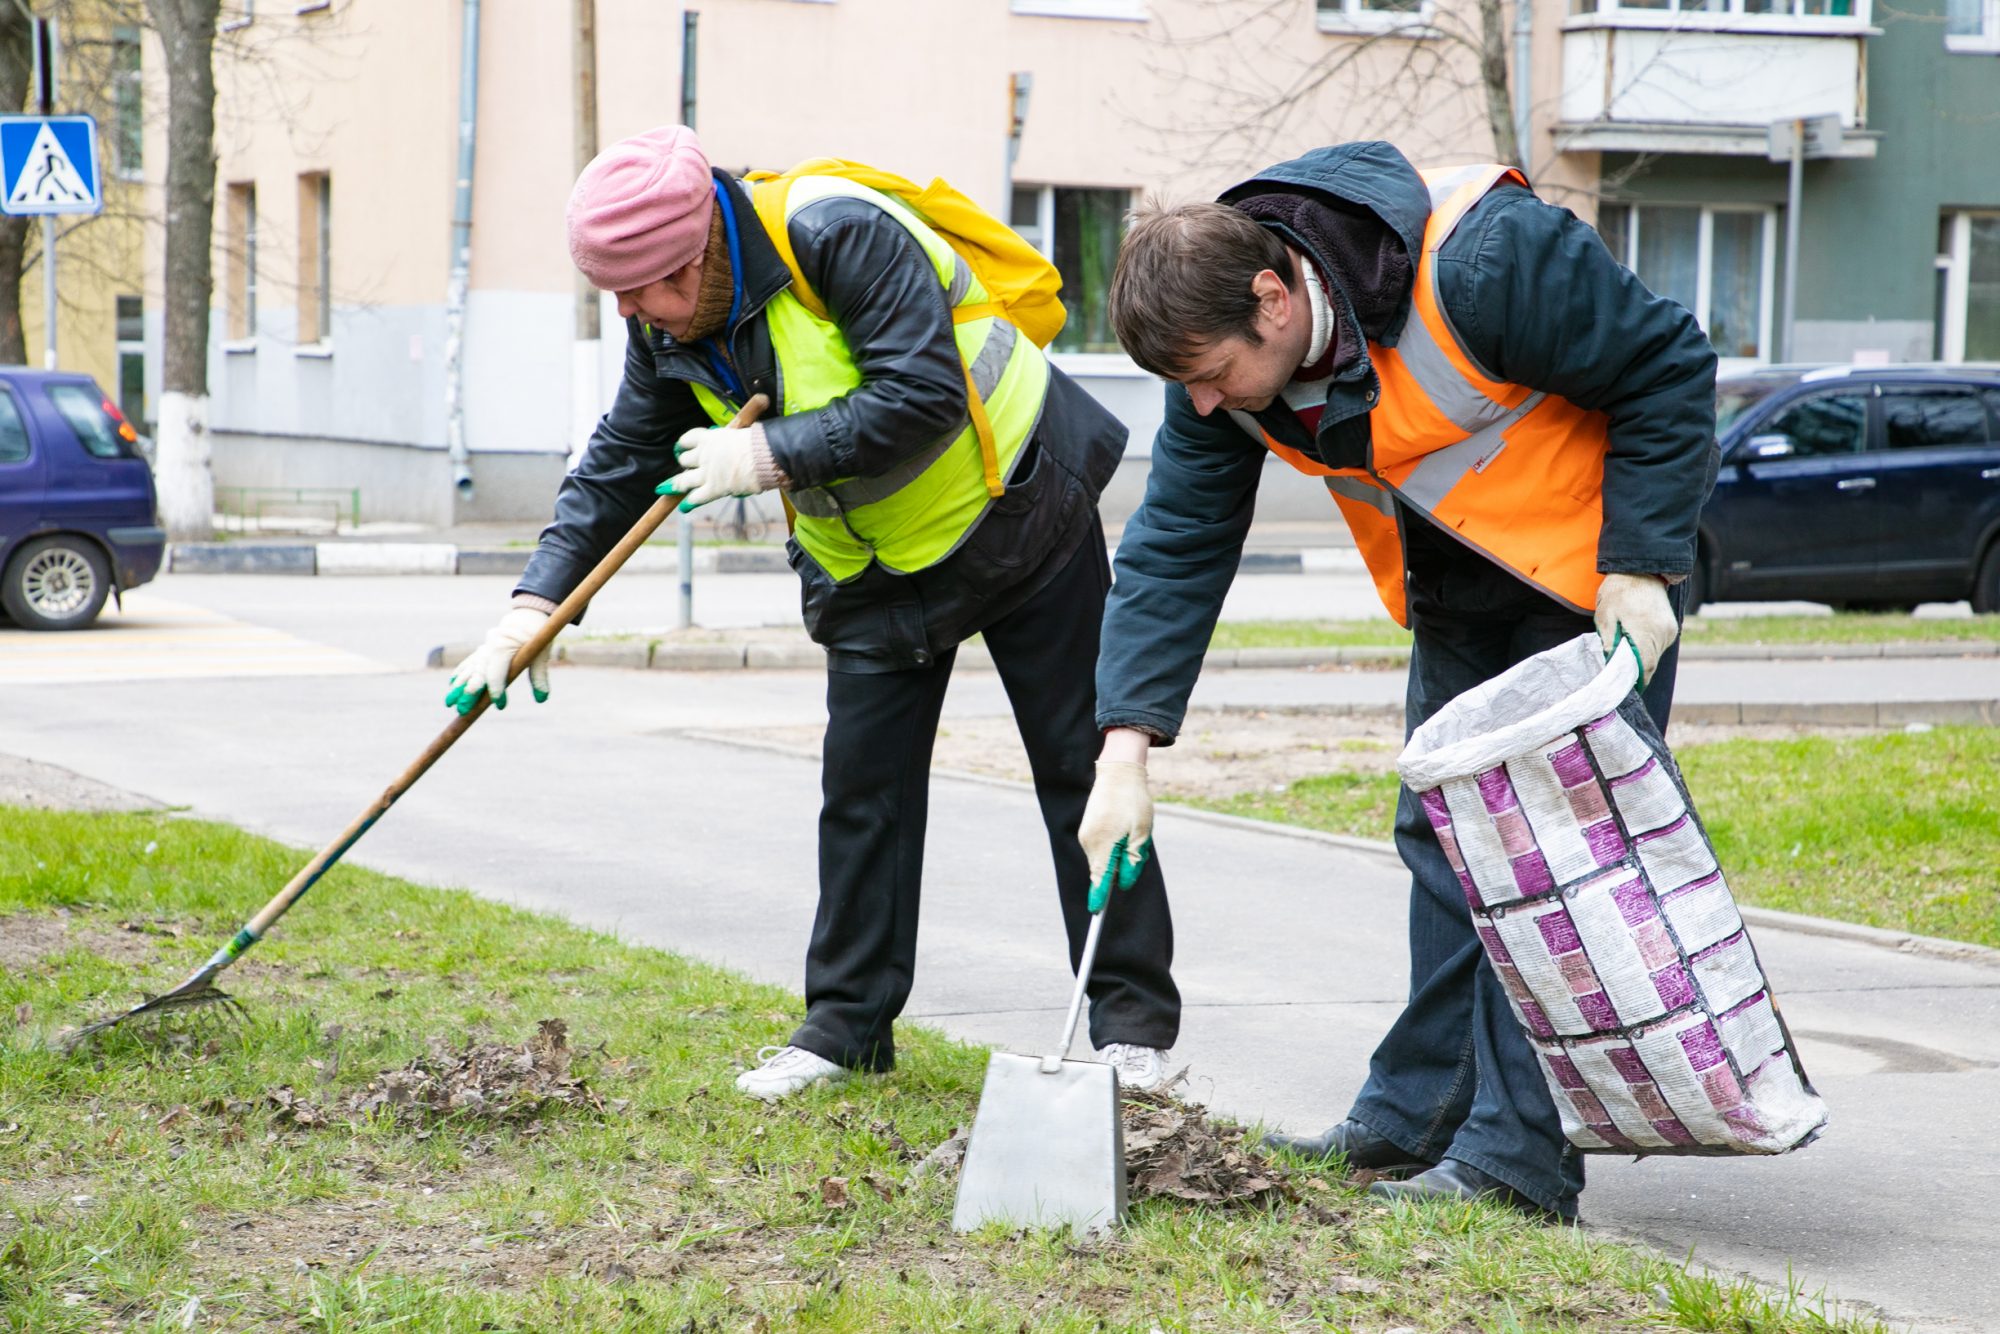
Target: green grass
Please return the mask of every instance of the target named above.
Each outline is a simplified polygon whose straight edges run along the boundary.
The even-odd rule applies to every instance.
[[[911,1159],[970,1118],[984,1055],[917,1028],[902,1029],[900,1070],[769,1110],[728,1088],[736,1063],[788,1031],[798,999],[717,970],[473,898],[342,867],[226,980],[250,1008],[240,1023],[170,1031],[126,1026],[71,1055],[46,1043],[56,1030],[179,979],[289,875],[304,855],[225,827],[164,817],[0,811],[0,1092],[0,1330],[600,1331],[1153,1330],[1726,1330],[1741,1334],[1876,1328],[1823,1318],[1809,1299],[1691,1273],[1655,1255],[1572,1232],[1534,1228],[1489,1205],[1379,1208],[1330,1179],[1305,1177],[1298,1202],[1250,1213],[1150,1200],[1111,1241],[1044,1233],[952,1235],[950,1181],[914,1175]],[[418,1056],[429,1037],[519,1042],[546,1016],[564,1018],[604,1112],[552,1112],[524,1128],[459,1115],[421,1123],[339,1111],[372,1077]],[[302,1129],[271,1098],[287,1088],[331,1111],[326,1125]],[[25,948],[66,912],[68,948]]]
[[[1900,642],[2000,643],[2000,614],[1953,619],[1918,618],[1899,614],[1844,613],[1820,616],[1697,617],[1686,624],[1684,633],[1688,643],[1727,645],[1825,643],[1858,644]],[[1387,619],[1360,620],[1305,620],[1227,621],[1218,624],[1211,647],[1227,648],[1409,645],[1410,634]]]
[[[2000,810],[2000,729],[1955,726],[1923,733],[1768,741],[1738,740],[1682,747],[1675,753],[1734,892],[1746,903],[2000,947],[2000,858],[1996,858],[1996,810]],[[1337,772],[1292,783],[1285,791],[1249,793],[1194,803],[1221,812],[1377,839],[1391,835],[1398,782],[1394,775]]]

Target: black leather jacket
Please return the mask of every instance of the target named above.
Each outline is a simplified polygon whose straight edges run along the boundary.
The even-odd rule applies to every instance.
[[[913,576],[894,575],[875,565],[847,584],[836,583],[793,541],[787,551],[801,582],[806,629],[827,649],[833,670],[882,671],[928,666],[936,656],[1016,607],[1051,578],[1090,532],[1096,500],[1125,447],[1125,426],[1053,367],[1042,416],[1008,487],[951,557]],[[812,411],[763,419],[775,463],[799,487],[882,473],[967,423],[966,393],[949,310],[933,264],[908,232],[880,207],[838,196],[808,204],[790,219],[790,239],[801,270],[841,331],[865,380],[856,390]],[[554,520],[545,530],[516,590],[560,601],[653,503],[656,484],[678,470],[672,447],[688,429],[711,424],[688,385],[702,383],[737,401],[759,391],[783,404],[781,376],[763,309],[791,280],[741,184],[721,173],[738,230],[740,308],[725,333],[698,345],[629,320],[625,374],[615,400],[557,495]]]

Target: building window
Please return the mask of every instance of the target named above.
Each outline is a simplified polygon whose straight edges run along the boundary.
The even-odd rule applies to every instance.
[[[1017,15],[1143,21],[1149,17],[1144,0],[1011,0],[1011,12]]]
[[[253,183],[235,183],[228,186],[228,326],[230,339],[239,341],[254,340],[257,330],[257,245],[256,188]]]
[[[220,13],[219,31],[227,32],[248,26],[253,21],[255,0],[239,0],[234,5],[225,1]]]
[[[1701,27],[1759,27],[1774,21],[1790,26],[1838,28],[1844,30],[1868,26],[1872,16],[1872,0],[1571,0],[1571,15],[1589,15],[1646,26]],[[1948,0],[1948,3],[1965,3],[1969,0]]]
[[[1131,202],[1130,190],[1016,185],[1010,208],[1010,223],[1017,232],[1053,260],[1062,277],[1061,296],[1067,312],[1066,323],[1050,349],[1057,352],[1117,353],[1121,351],[1107,319],[1106,298]]]
[[[145,407],[145,358],[143,297],[119,294],[116,298],[116,331],[117,391],[120,410],[128,421],[141,428],[148,420]]]
[[[2000,53],[2000,0],[1946,0],[1946,18],[1945,41],[1947,50],[1971,53]]]
[[[1652,290],[1689,308],[1708,335],[1720,358],[1763,359],[1769,356],[1772,295],[1775,265],[1775,211],[1769,209],[1606,204],[1600,209],[1599,229],[1608,248]]]
[[[1937,263],[1942,277],[1939,350],[1945,361],[2000,361],[2000,213],[1947,213],[1941,229],[1941,252]]]
[[[331,192],[330,175],[323,173],[303,173],[299,178],[299,322],[297,340],[300,344],[327,343],[331,337],[330,235],[331,215]]]
[[[1433,0],[1317,0],[1318,29],[1325,32],[1377,31],[1406,27],[1422,27],[1428,24],[1433,14]]]
[[[140,34],[137,28],[120,27],[114,30],[113,44],[114,124],[113,144],[114,168],[119,177],[130,180],[143,176],[143,114]]]

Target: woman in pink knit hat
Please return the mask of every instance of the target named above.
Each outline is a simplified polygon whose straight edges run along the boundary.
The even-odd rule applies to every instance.
[[[798,516],[788,555],[801,580],[805,623],[828,663],[818,911],[806,962],[806,1017],[794,1033],[736,1081],[739,1090],[769,1100],[894,1065],[893,1025],[912,986],[931,751],[958,643],[982,633],[1019,720],[1046,825],[1073,965],[1080,955],[1093,888],[1078,835],[1101,738],[1094,721],[1098,631],[1111,577],[1095,501],[1123,451],[1126,429],[993,310],[978,279],[922,219],[892,198],[835,175],[792,179],[782,204],[783,256],[744,183],[710,167],[692,130],[668,125],[611,146],[582,172],[567,208],[570,254],[594,286],[615,293],[629,332],[625,372],[617,397],[568,479],[505,616],[453,674],[447,703],[466,710],[487,690],[501,706],[511,658],[660,492],[683,496],[682,508],[781,489]],[[1130,863],[1090,981],[1090,1036],[1129,1087],[1158,1087],[1180,1024],[1169,913],[1157,857]],[[755,393],[780,406],[745,428],[723,425]],[[529,669],[535,699],[548,697],[546,659]]]

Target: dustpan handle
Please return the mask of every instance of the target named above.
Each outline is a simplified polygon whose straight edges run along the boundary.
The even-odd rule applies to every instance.
[[[1051,1072],[1068,1056],[1091,974],[1108,905],[1108,899],[1106,906],[1093,914],[1077,971],[1076,983],[1062,1031],[1059,1048],[1053,1056],[1044,1060],[1044,1070]]]

